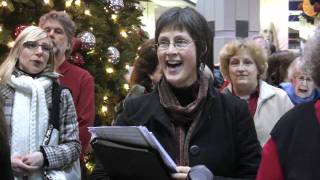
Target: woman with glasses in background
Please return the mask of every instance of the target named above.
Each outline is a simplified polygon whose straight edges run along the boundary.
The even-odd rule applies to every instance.
[[[285,82],[280,84],[280,87],[286,91],[292,102],[295,105],[312,101],[319,98],[320,94],[319,90],[317,90],[313,81],[311,77],[311,75],[306,68],[303,60],[302,57],[298,57],[291,63],[288,69],[288,78],[291,82]]]
[[[222,90],[225,94],[237,96],[246,101],[254,121],[259,141],[262,146],[265,144],[273,127],[281,116],[294,106],[287,95],[283,90],[270,85],[261,79],[267,68],[267,59],[266,54],[260,45],[253,41],[248,39],[244,40],[236,40],[228,43],[220,50],[220,68],[223,75],[229,84],[226,88]]]
[[[271,132],[271,137],[264,147],[263,154],[257,180],[291,180],[295,179],[311,180],[320,179],[320,153],[320,99],[318,98],[310,102],[298,105],[293,108],[283,116],[280,119]],[[309,38],[304,48],[303,57],[304,61],[313,81],[318,88],[320,87],[320,29],[318,28],[313,37]],[[306,81],[305,77],[300,77],[301,82]]]
[[[255,179],[260,157],[260,148],[253,122],[245,102],[237,98],[221,94],[214,88],[212,79],[208,78],[199,68],[201,63],[205,60],[212,49],[212,36],[205,18],[195,10],[188,8],[174,8],[170,9],[160,16],[156,24],[155,40],[158,59],[163,73],[162,78],[152,93],[133,99],[129,99],[125,105],[124,110],[115,123],[120,126],[146,126],[156,137],[177,165],[177,173],[172,174],[172,179],[184,179],[188,178],[202,180],[225,177],[232,179],[242,178]],[[95,179],[104,179],[108,172],[103,173],[102,167],[96,166]],[[130,179],[130,177],[110,177],[116,179]]]
[[[15,179],[21,180],[26,179],[39,180],[44,178],[44,171],[55,169],[60,170],[66,168],[79,158],[80,149],[78,125],[76,119],[76,113],[71,94],[68,89],[63,89],[60,96],[59,133],[53,133],[48,138],[47,131],[49,127],[50,110],[52,109],[52,90],[53,82],[57,81],[58,75],[53,70],[54,65],[53,44],[47,33],[43,29],[33,26],[29,26],[21,32],[15,41],[14,45],[5,61],[0,65],[0,93],[4,101],[4,105],[3,109],[7,126],[11,152],[11,164]],[[55,138],[53,134],[58,135]],[[48,140],[49,144],[44,142]]]

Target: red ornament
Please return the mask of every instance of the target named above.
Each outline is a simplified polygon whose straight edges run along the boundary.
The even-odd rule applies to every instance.
[[[148,35],[147,32],[140,28],[138,30],[138,35],[139,35],[141,39],[148,39]]]
[[[78,49],[79,51],[82,45],[81,39],[77,37],[73,37],[72,40],[72,52],[70,53],[74,53],[78,51]]]
[[[83,57],[80,53],[76,52],[72,54],[71,53],[71,58],[70,58],[73,64],[75,64],[79,66],[82,66],[85,62]]]
[[[29,26],[26,25],[17,25],[15,28],[14,32],[12,34],[12,38],[15,39],[16,39],[23,30],[27,27]]]

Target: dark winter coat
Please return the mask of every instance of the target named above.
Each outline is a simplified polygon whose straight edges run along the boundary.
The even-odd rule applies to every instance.
[[[254,179],[256,175],[260,159],[260,153],[261,149],[257,137],[253,121],[250,115],[246,102],[236,97],[223,95],[213,88],[212,81],[209,85],[208,95],[205,106],[199,121],[191,137],[189,149],[189,161],[191,167],[200,164],[204,165],[215,175],[215,180],[222,179],[225,177]],[[128,126],[133,126],[142,125],[147,127],[156,137],[173,159],[177,159],[176,156],[177,142],[175,142],[173,127],[169,117],[160,103],[158,91],[156,88],[152,93],[135,98],[127,101],[124,110],[115,123],[115,125]],[[93,175],[95,179],[102,179],[97,176],[102,177],[101,170],[98,164]]]

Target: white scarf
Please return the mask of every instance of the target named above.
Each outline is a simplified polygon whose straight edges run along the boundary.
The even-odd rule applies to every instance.
[[[11,156],[18,155],[25,155],[40,150],[40,146],[42,143],[48,126],[49,116],[46,100],[45,94],[45,90],[51,86],[52,82],[49,78],[45,77],[41,77],[37,79],[33,79],[32,77],[23,75],[18,77],[12,75],[9,83],[15,90],[13,107],[12,114],[12,123]],[[43,179],[39,170],[29,176],[29,179]]]

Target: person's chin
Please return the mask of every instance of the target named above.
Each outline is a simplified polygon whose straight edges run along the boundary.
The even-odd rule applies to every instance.
[[[179,80],[179,79],[175,77],[170,76],[166,78],[169,83],[174,86],[178,85],[179,83],[180,85]]]
[[[302,93],[296,95],[301,98],[306,98],[310,97],[311,94],[300,94]]]
[[[249,84],[248,81],[244,80],[238,80],[240,81],[236,81],[235,84],[236,85],[248,85]]]
[[[166,78],[168,83],[177,88],[182,87],[184,87],[185,81],[184,81],[180,78],[177,76],[167,76]]]

